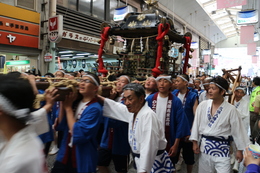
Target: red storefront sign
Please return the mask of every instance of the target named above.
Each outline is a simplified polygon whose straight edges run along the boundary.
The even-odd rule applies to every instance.
[[[0,31],[0,44],[4,44],[11,45],[27,47],[38,48],[38,37],[28,36],[20,34],[17,34],[9,32]]]
[[[2,17],[0,17],[0,30],[11,31],[13,32],[26,34],[31,35],[38,36],[39,34],[39,25],[26,22],[24,22],[16,20],[6,18]]]

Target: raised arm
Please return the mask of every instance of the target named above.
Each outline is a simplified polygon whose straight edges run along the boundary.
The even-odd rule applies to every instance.
[[[124,104],[117,102],[114,101],[110,99],[102,97],[103,96],[98,96],[98,99],[101,104],[103,104],[103,116],[105,116],[114,119],[126,122],[128,123],[132,117],[133,115],[131,112],[130,114],[127,108]]]

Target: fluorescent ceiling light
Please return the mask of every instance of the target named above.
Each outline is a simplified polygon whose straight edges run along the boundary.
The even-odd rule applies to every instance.
[[[73,54],[68,54],[64,55],[60,55],[63,57],[68,56],[73,56]]]
[[[90,55],[90,53],[80,53],[75,55],[80,56]]]
[[[60,51],[59,53],[61,54],[66,53],[73,53],[73,51]]]
[[[83,58],[85,56],[73,56],[73,58]]]

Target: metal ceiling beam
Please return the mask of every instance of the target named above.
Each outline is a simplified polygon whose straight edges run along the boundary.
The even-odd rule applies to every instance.
[[[233,28],[233,23],[229,22],[224,24],[223,24],[220,26],[218,26],[222,29],[221,30],[225,28],[231,27],[232,26]]]
[[[217,2],[215,1],[217,0],[213,0],[209,1],[205,3],[202,4],[204,8],[205,7],[211,5]]]
[[[235,8],[226,8],[227,11],[236,11],[237,12],[242,10],[242,7],[241,9]]]
[[[217,18],[212,19],[218,21],[216,20],[220,20],[224,18],[228,18],[232,17],[233,18],[237,16],[234,15],[227,15]]]
[[[232,26],[227,28],[222,29],[225,34],[226,29],[227,30],[230,30],[231,29],[235,31],[237,31],[235,30],[237,29]]]
[[[230,22],[227,22],[225,23],[217,25],[220,27],[230,24],[234,25]]]
[[[233,31],[231,31],[223,34],[228,35],[229,35],[233,33],[237,33],[237,31],[235,30]]]

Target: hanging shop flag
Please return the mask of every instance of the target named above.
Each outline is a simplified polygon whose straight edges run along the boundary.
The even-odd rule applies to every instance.
[[[214,59],[214,62],[213,62],[216,67],[218,64],[218,59]]]
[[[257,64],[258,60],[258,56],[257,55],[253,55],[252,58],[252,63]]]
[[[240,44],[246,44],[253,43],[254,41],[254,34],[255,30],[253,25],[249,25],[251,26],[241,26],[240,35]]]
[[[247,54],[250,55],[255,55],[256,54],[256,50],[257,46],[256,48],[256,43],[249,43],[251,44],[247,44]]]
[[[191,63],[192,67],[197,67],[197,50],[196,49],[192,52],[192,56],[193,56],[191,60]]]
[[[229,8],[231,7],[245,5],[247,4],[247,0],[217,0],[217,9]]]
[[[209,63],[210,61],[210,55],[204,55],[204,63]]]

